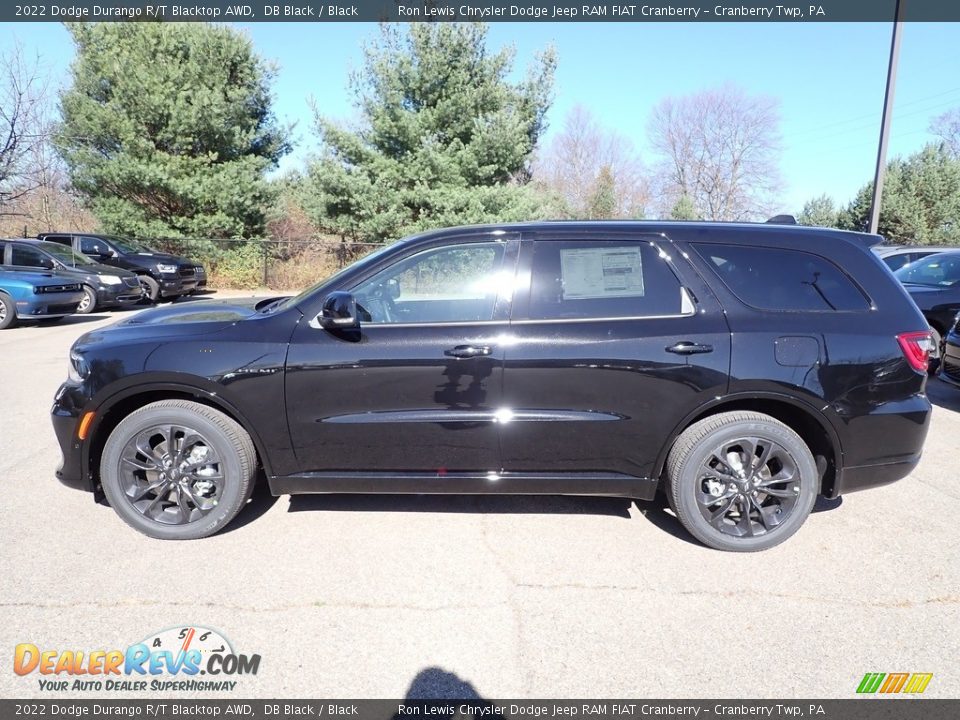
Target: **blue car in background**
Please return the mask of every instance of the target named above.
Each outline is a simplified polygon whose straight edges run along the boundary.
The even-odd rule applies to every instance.
[[[75,312],[84,296],[82,285],[73,278],[53,273],[28,271],[8,271],[0,270],[0,329],[8,328],[20,321],[58,320]]]

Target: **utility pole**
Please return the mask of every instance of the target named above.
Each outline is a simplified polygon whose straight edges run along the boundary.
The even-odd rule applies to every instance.
[[[892,36],[881,128],[871,206],[868,232],[875,234],[878,229],[881,202],[886,163],[886,158],[894,97],[902,27],[903,23],[903,6],[906,0],[896,0],[894,25]]]

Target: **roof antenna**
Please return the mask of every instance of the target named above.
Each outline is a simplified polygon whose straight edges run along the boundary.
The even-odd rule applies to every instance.
[[[798,224],[795,216],[788,214],[779,214],[772,217],[765,222],[768,224],[797,225]]]

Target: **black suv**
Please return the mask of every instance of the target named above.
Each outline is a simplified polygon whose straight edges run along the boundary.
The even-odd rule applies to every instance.
[[[129,271],[93,262],[88,257],[60,244],[29,239],[0,240],[0,265],[5,269],[37,269],[54,270],[59,274],[68,276],[81,283],[84,295],[77,309],[77,313],[86,314],[102,309],[135,304],[141,300],[142,292],[137,276]]]
[[[193,293],[198,289],[205,287],[207,282],[205,270],[202,265],[181,257],[158,252],[137,241],[112,235],[65,233],[41,233],[37,237],[42,240],[66,245],[100,263],[129,270],[138,276],[145,299],[155,302],[160,298],[172,298]]]
[[[224,527],[248,500],[259,465],[272,493],[493,493],[622,496],[651,501],[661,487],[680,521],[698,540],[718,549],[750,551],[771,547],[796,532],[817,500],[894,481],[909,474],[920,458],[932,408],[925,394],[927,356],[932,346],[927,322],[870,248],[880,237],[784,225],[629,222],[467,226],[422,234],[384,248],[294,297],[230,302],[199,301],[150,310],[79,338],[70,352],[69,380],[57,392],[52,418],[64,457],[57,475],[65,484],[103,495],[126,522],[154,538],[183,539],[207,536]]]

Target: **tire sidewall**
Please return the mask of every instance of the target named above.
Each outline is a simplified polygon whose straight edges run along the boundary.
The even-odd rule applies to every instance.
[[[127,523],[144,534],[161,539],[197,539],[211,535],[228,523],[239,511],[249,494],[244,491],[240,457],[233,445],[216,424],[201,415],[179,408],[156,408],[148,412],[136,413],[122,420],[108,438],[101,460],[100,474],[103,490],[112,508]],[[167,525],[148,519],[136,510],[129,501],[120,483],[120,460],[123,449],[130,438],[152,426],[165,424],[188,425],[199,431],[220,456],[225,487],[216,507],[200,520],[184,525]]]
[[[89,298],[89,303],[85,309],[78,305],[77,314],[90,314],[96,309],[97,301],[96,291],[90,287],[85,285],[83,287],[83,291],[87,298]]]
[[[811,453],[803,441],[794,432],[777,424],[749,421],[738,421],[707,434],[688,453],[681,464],[679,477],[673,481],[680,484],[676,490],[677,512],[689,520],[683,523],[697,539],[713,548],[746,552],[767,549],[785,541],[799,529],[811,512],[819,492],[817,467]],[[775,441],[787,451],[799,471],[801,480],[798,502],[788,519],[772,531],[760,536],[741,538],[725,534],[714,528],[702,516],[696,496],[698,470],[718,445],[745,437],[760,437]]]
[[[144,292],[142,300],[147,302],[154,303],[159,300],[160,288],[160,283],[148,275],[138,275],[138,280]]]
[[[0,325],[0,329],[11,327],[15,324],[17,316],[14,302],[6,293],[0,292],[0,301],[5,307],[6,316]]]

